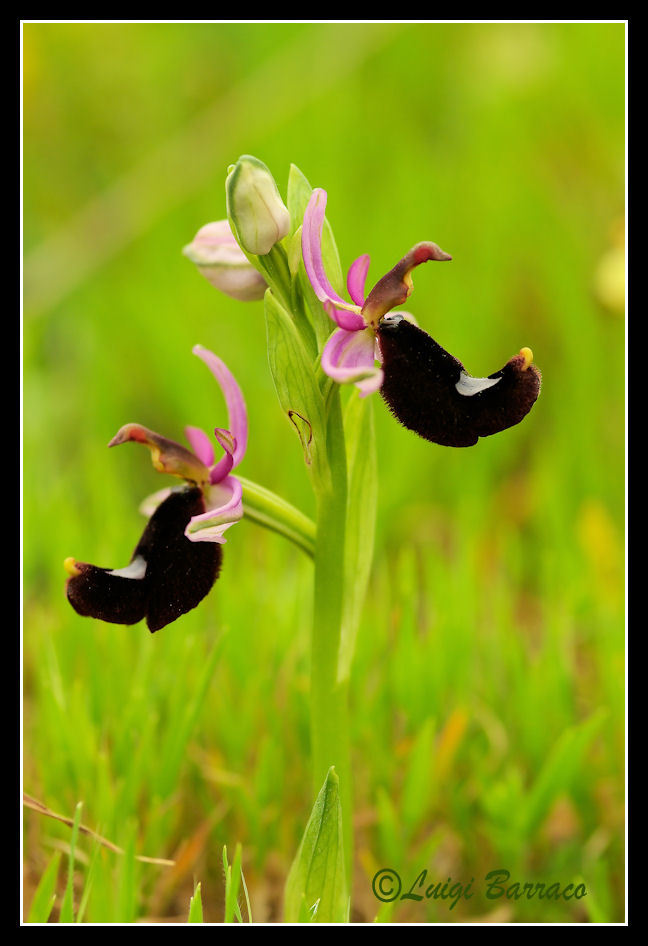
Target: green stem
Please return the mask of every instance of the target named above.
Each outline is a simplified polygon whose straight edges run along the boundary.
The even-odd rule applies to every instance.
[[[313,521],[289,503],[265,488],[240,476],[237,476],[243,488],[243,503],[245,516],[256,523],[287,538],[312,558],[315,553],[315,525]]]
[[[314,440],[318,458],[318,474],[312,467],[312,481],[316,502],[316,527],[300,513],[284,504],[277,505],[277,497],[272,497],[269,509],[274,527],[314,556],[314,597],[311,648],[311,738],[313,765],[313,798],[317,796],[332,766],[338,775],[342,817],[346,876],[349,890],[352,874],[353,828],[348,696],[348,672],[340,676],[340,659],[345,608],[345,539],[347,515],[347,459],[339,386],[322,376],[322,402],[317,386],[312,391],[312,381],[303,379],[315,367],[318,333],[309,323],[305,301],[291,284],[291,274],[286,251],[277,244],[266,256],[254,258],[253,263],[263,274],[271,290],[266,296],[266,319],[273,327],[273,346],[270,363],[280,402],[290,417],[293,411],[305,421]],[[269,525],[260,489],[242,480],[244,508],[249,516],[264,525]],[[322,347],[332,328],[317,301],[319,322],[323,324],[320,340]],[[296,330],[298,346],[294,342],[285,321]],[[278,345],[279,331],[283,333],[283,345]],[[287,352],[294,359],[291,365],[287,360]]]
[[[254,257],[258,269],[262,274],[268,284],[277,295],[287,312],[291,310],[290,288],[291,280],[289,266],[286,252],[280,243],[274,245],[267,255]]]
[[[317,528],[314,563],[314,604],[311,655],[311,731],[313,762],[314,795],[319,791],[331,766],[335,766],[340,782],[340,795],[342,811],[347,884],[351,879],[353,841],[351,771],[349,737],[348,680],[339,680],[338,670],[344,602],[344,551],[346,520],[347,481],[344,433],[339,393],[337,388],[331,399],[327,433],[327,442],[332,488],[317,490]]]

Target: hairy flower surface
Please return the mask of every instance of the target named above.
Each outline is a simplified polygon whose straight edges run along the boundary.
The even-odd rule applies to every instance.
[[[412,315],[391,311],[406,301],[413,288],[411,271],[426,261],[448,261],[452,258],[431,241],[416,244],[377,284],[365,298],[365,283],[370,261],[366,254],[355,260],[348,273],[346,286],[353,303],[346,302],[332,289],[324,268],[321,241],[327,196],[323,189],[314,189],[305,212],[302,233],[302,253],[306,272],[316,295],[337,327],[323,349],[321,362],[324,372],[339,383],[355,383],[363,397],[378,390],[393,414],[403,425],[431,442],[458,447],[474,445],[480,437],[488,436],[519,423],[532,407],[540,391],[541,373],[532,365],[532,351],[525,347],[499,371],[485,378],[476,378],[467,373],[462,364],[415,324]]]
[[[187,427],[185,431],[192,450],[137,424],[127,424],[120,429],[108,445],[115,446],[129,441],[143,444],[150,449],[154,468],[159,472],[176,476],[186,481],[184,486],[163,489],[143,502],[142,511],[150,518],[127,566],[119,569],[102,568],[70,558],[66,560],[68,600],[80,615],[94,617],[111,623],[134,624],[145,618],[149,629],[154,632],[195,607],[211,589],[220,571],[225,530],[243,517],[241,482],[231,472],[243,458],[247,445],[248,429],[245,403],[238,384],[224,362],[201,345],[192,350],[209,368],[223,390],[229,417],[228,428],[215,428],[215,438],[224,451],[223,457],[216,463],[214,448],[209,438],[199,427]]]

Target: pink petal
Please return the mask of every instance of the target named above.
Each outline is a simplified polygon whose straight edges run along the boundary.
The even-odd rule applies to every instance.
[[[208,467],[211,467],[214,462],[214,450],[211,441],[205,432],[201,428],[190,426],[185,427],[185,434],[189,443],[197,457]]]
[[[368,254],[363,254],[354,261],[349,270],[347,276],[347,289],[353,302],[362,307],[365,301],[365,284],[368,270],[370,263],[370,258]]]
[[[323,302],[328,299],[345,304],[343,299],[333,290],[327,278],[323,263],[321,245],[321,237],[327,199],[327,194],[322,188],[315,188],[305,211],[302,232],[302,253],[307,274],[313,288],[318,299]]]
[[[229,221],[226,219],[209,223],[200,228],[196,234],[192,243],[209,249],[221,246],[234,246],[239,248],[230,226]],[[244,254],[239,250],[239,255],[244,257]]]
[[[232,467],[237,466],[241,461],[246,451],[248,434],[248,425],[246,407],[242,393],[234,377],[223,361],[210,351],[199,344],[193,347],[193,353],[202,359],[211,371],[218,382],[223,392],[227,406],[229,421],[228,428],[235,442],[235,447],[232,458]]]
[[[242,488],[241,484],[236,477],[228,476],[223,480],[210,488],[205,497],[208,508],[206,512],[191,518],[185,531],[185,536],[191,541],[196,542],[205,541],[223,544],[227,541],[223,536],[224,531],[237,522],[243,517]]]
[[[349,331],[356,331],[363,330],[366,326],[363,318],[359,313],[338,309],[331,300],[327,300],[323,302],[323,306],[327,313],[336,323],[339,327]]]
[[[236,441],[229,431],[219,428],[215,428],[215,436],[219,444],[224,449],[225,454],[219,462],[213,468],[210,473],[210,483],[217,484],[227,477],[234,465],[233,459],[236,448]]]
[[[335,331],[324,347],[321,360],[322,368],[327,375],[339,383],[354,383],[359,389],[363,397],[378,390],[382,384],[384,371],[374,363],[375,338],[372,330],[356,331],[348,331],[342,328]]]

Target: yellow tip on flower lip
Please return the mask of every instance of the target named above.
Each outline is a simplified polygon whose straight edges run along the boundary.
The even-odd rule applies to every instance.
[[[78,568],[75,561],[73,557],[67,557],[64,561],[63,565],[66,571],[71,577],[75,577],[81,574],[81,572]]]
[[[522,368],[522,370],[526,370],[530,366],[533,361],[533,354],[532,350],[528,347],[523,347],[519,354],[523,357],[524,361]]]

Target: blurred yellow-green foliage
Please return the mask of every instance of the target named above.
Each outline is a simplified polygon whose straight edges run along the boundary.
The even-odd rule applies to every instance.
[[[79,839],[73,893],[82,919],[98,922],[186,919],[194,881],[200,881],[206,921],[222,919],[222,847],[241,843],[254,920],[280,920],[282,886],[311,807],[308,734],[308,636],[311,568],[307,559],[276,536],[245,522],[228,534],[222,578],[202,606],[158,634],[80,619],[65,602],[63,560],[68,555],[114,568],[127,562],[142,528],[137,504],[162,483],[141,451],[104,449],[120,425],[134,420],[179,440],[187,422],[209,430],[226,422],[221,394],[190,348],[200,342],[225,359],[246,393],[252,437],[241,472],[312,513],[312,499],[297,440],[278,407],[267,365],[262,303],[244,304],[220,296],[179,252],[203,223],[225,217],[225,171],[244,152],[268,164],[284,196],[290,163],[329,193],[327,210],[345,268],[361,253],[371,253],[370,285],[419,240],[433,240],[454,256],[451,265],[418,269],[408,308],[426,330],[478,376],[497,371],[521,346],[530,346],[544,377],[540,399],[521,425],[463,451],[433,446],[400,428],[375,398],[380,484],[376,556],[351,685],[357,845],[351,919],[374,920],[380,905],[370,891],[377,867],[396,868],[408,886],[425,867],[431,880],[475,880],[477,895],[450,911],[444,901],[398,902],[379,917],[399,921],[621,922],[624,917],[624,384],[625,32],[624,23],[30,23],[23,24],[24,168],[23,476],[24,594],[24,790],[68,818],[82,800],[83,822],[126,850],[121,856]],[[586,883],[588,896],[577,902],[486,900],[482,878],[502,866],[516,879]],[[25,821],[25,914],[54,851],[69,849],[70,829],[27,810]],[[176,859],[174,869],[143,863],[134,854]]]

